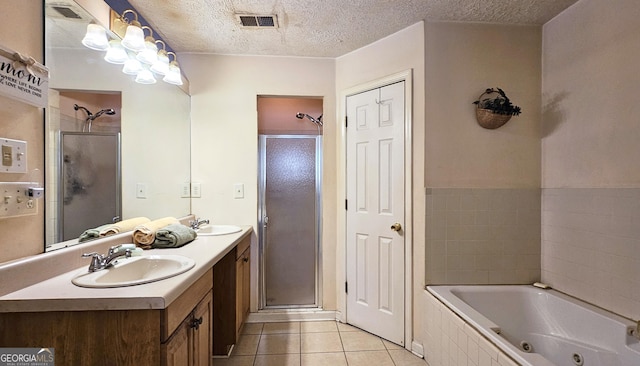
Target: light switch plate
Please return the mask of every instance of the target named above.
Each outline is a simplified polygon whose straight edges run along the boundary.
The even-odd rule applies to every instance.
[[[37,183],[33,182],[2,182],[0,185],[0,218],[5,218],[23,216],[38,214],[38,208],[37,199],[33,197],[29,197],[27,193],[30,188],[37,186]]]
[[[27,141],[16,140],[5,138],[0,138],[1,156],[0,172],[5,173],[27,173]]]
[[[244,184],[240,183],[234,185],[234,198],[239,199],[245,198],[244,197]]]
[[[136,186],[136,198],[146,199],[147,197],[147,184],[145,183],[137,183]]]
[[[190,198],[191,196],[191,186],[189,182],[185,182],[187,183],[182,183],[180,187],[180,197],[183,198]]]
[[[201,183],[197,182],[192,182],[191,185],[191,197],[194,198],[200,198],[201,196]]]

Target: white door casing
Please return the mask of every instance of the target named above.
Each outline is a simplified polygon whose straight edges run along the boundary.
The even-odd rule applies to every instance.
[[[347,206],[346,221],[346,234],[347,322],[395,343],[404,345],[405,333],[405,253],[404,230],[394,231],[391,226],[397,223],[405,227],[405,152],[404,148],[405,114],[405,82],[399,82],[357,94],[348,97],[346,103],[348,125],[346,129],[346,175]]]

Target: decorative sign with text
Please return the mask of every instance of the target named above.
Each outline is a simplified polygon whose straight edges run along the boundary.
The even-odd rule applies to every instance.
[[[47,68],[33,59],[32,57],[26,56],[0,45],[0,94],[38,107],[47,107],[49,73]]]

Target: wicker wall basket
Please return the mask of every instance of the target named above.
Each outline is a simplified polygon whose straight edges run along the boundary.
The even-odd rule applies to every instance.
[[[507,123],[511,119],[512,115],[497,114],[488,109],[476,108],[476,116],[478,124],[482,127],[488,129],[496,129]]]

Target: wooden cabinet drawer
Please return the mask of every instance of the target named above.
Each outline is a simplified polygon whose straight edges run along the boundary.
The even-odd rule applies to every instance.
[[[166,341],[169,337],[193,310],[204,296],[213,288],[213,269],[211,269],[206,273],[186,290],[183,294],[174,301],[162,312],[161,325],[161,342]]]
[[[236,247],[236,260],[243,256],[245,250],[249,248],[251,243],[251,238],[250,236],[246,236]]]

